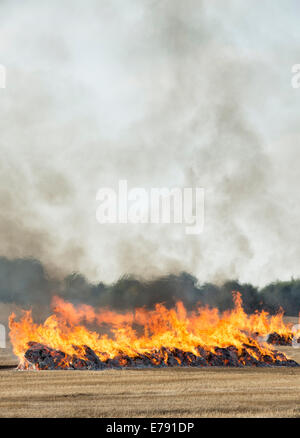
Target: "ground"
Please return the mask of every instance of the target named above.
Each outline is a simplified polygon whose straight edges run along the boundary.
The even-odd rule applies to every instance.
[[[185,368],[134,370],[76,371],[19,371],[6,369],[0,370],[0,417],[300,417],[300,368],[281,368],[268,369],[260,368],[227,369],[217,368]],[[300,350],[294,350],[294,358],[300,360]],[[5,363],[9,362],[7,357]]]
[[[0,350],[0,417],[212,417],[300,417],[300,368],[212,368],[183,368],[132,370],[76,371],[17,371],[9,367],[17,364],[10,350]],[[300,364],[300,349],[289,347],[277,347]]]

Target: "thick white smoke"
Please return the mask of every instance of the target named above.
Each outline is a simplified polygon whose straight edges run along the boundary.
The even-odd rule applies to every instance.
[[[57,274],[80,271],[92,280],[111,281],[126,273],[149,276],[184,270],[191,272],[203,281],[236,278],[258,284],[299,275],[300,237],[298,231],[299,217],[298,165],[299,161],[298,122],[300,94],[290,86],[290,67],[300,61],[298,52],[300,32],[297,20],[298,3],[263,0],[232,1],[166,0],[99,0],[52,2],[6,0],[0,3],[0,62],[7,68],[7,87],[0,90],[0,143],[1,147],[0,180],[0,221],[1,255],[8,257],[35,257]],[[99,225],[96,220],[96,192],[101,187],[117,187],[119,179],[126,179],[132,187],[203,186],[206,192],[205,228],[201,236],[187,236],[181,227],[162,225]]]

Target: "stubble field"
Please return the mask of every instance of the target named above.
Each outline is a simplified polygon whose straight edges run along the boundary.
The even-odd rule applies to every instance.
[[[0,349],[0,417],[173,417],[300,417],[300,368],[208,368],[182,368],[131,370],[77,371],[17,371],[13,368],[17,363],[10,350]],[[289,347],[276,347],[300,364],[300,349]]]
[[[0,374],[0,417],[7,417],[300,417],[300,368],[283,368],[245,368],[241,369],[225,368],[183,368],[132,370],[79,371],[27,371],[23,372],[10,369],[1,369]],[[286,347],[282,350],[293,350],[291,356],[300,362],[300,351]],[[8,365],[9,361],[7,356],[2,363]]]

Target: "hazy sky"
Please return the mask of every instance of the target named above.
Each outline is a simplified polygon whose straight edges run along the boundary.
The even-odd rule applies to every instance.
[[[50,269],[64,274],[77,269],[93,280],[112,281],[126,272],[146,276],[187,270],[203,281],[235,278],[261,285],[269,281],[299,276],[300,248],[299,142],[300,90],[291,88],[291,66],[300,62],[299,2],[295,0],[206,0],[71,0],[44,2],[36,0],[0,0],[0,62],[7,68],[7,87],[0,90],[0,200],[1,204],[0,223],[1,255],[9,257],[37,257]],[[119,179],[127,179],[130,187],[193,186],[204,187],[206,195],[204,232],[198,236],[187,236],[182,226],[154,225],[99,225],[96,220],[96,192],[102,186],[116,187]]]

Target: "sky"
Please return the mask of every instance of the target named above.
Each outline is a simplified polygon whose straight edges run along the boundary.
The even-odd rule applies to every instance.
[[[52,2],[0,0],[0,64],[4,65],[7,73],[6,88],[0,90],[0,223],[1,255],[9,258],[32,257],[39,259],[51,273],[62,276],[75,271],[81,272],[92,281],[113,281],[128,272],[146,278],[185,270],[197,276],[200,281],[221,281],[232,278],[262,286],[271,281],[299,276],[300,245],[299,142],[300,89],[291,88],[291,67],[300,62],[299,2],[295,0],[222,0],[99,0]],[[96,194],[100,187],[116,187],[120,179],[126,179],[130,187],[202,187],[205,191],[205,225],[201,235],[188,236],[181,225],[127,224],[99,224],[96,219]]]

